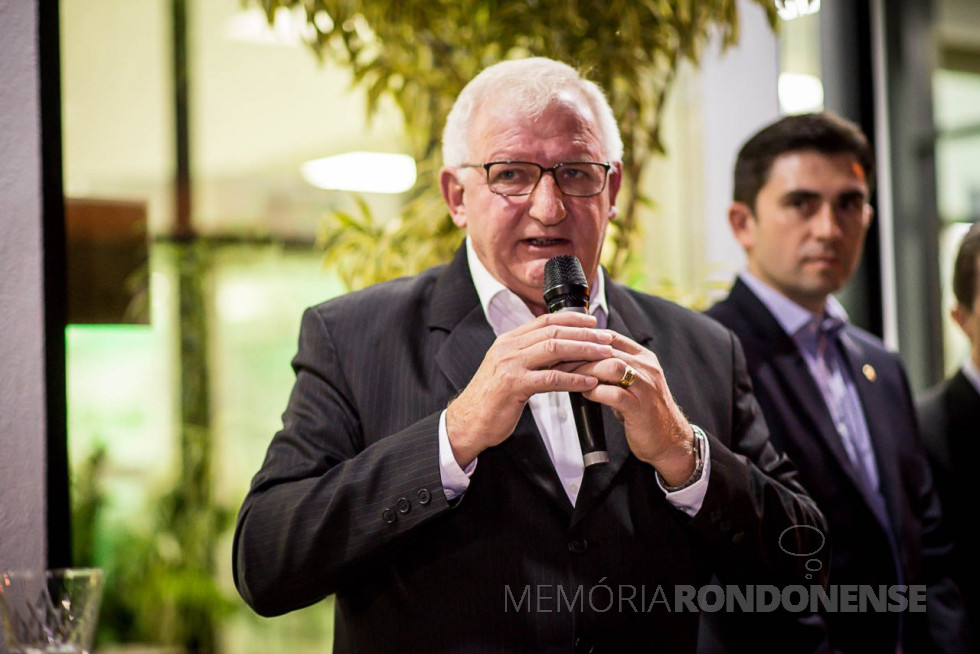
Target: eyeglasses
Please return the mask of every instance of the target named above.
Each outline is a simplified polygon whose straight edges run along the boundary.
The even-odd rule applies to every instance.
[[[481,164],[462,164],[460,168],[482,168],[486,171],[488,187],[493,193],[504,196],[522,196],[532,194],[544,173],[551,173],[560,191],[565,195],[579,197],[587,197],[597,195],[604,190],[611,164],[599,162],[567,162],[558,164],[552,167],[544,167],[534,162],[508,161],[501,161]]]

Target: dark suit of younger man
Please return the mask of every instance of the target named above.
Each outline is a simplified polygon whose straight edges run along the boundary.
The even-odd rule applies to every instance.
[[[934,651],[930,643],[959,642],[964,619],[961,604],[947,611],[944,599],[959,595],[949,576],[951,544],[939,532],[940,507],[919,439],[913,402],[906,376],[897,355],[886,350],[877,338],[847,323],[838,338],[844,361],[857,388],[875,455],[886,512],[880,512],[854,471],[817,385],[795,343],[765,305],[740,278],[727,298],[706,312],[734,332],[742,342],[754,390],[768,424],[774,446],[797,463],[803,483],[827,517],[831,550],[830,583],[836,585],[891,586],[897,584],[928,584],[927,613],[902,613],[902,644],[904,653]],[[847,653],[895,652],[899,629],[899,613],[870,611],[862,613],[835,612],[826,616],[832,645]]]
[[[961,369],[950,378],[922,395],[918,401],[919,417],[923,441],[936,479],[936,487],[941,499],[945,524],[956,546],[954,557],[953,575],[961,589],[968,613],[975,620],[980,620],[980,565],[975,557],[980,548],[974,523],[975,505],[971,500],[977,495],[972,469],[980,454],[980,394]]]
[[[741,349],[731,334],[705,317],[606,280],[610,327],[657,353],[674,397],[691,421],[708,432],[711,472],[702,506],[692,519],[669,505],[652,469],[630,454],[621,424],[603,408],[610,463],[587,470],[574,508],[563,489],[527,406],[511,438],[481,453],[466,494],[449,503],[441,485],[437,436],[440,413],[473,375],[494,339],[469,273],[463,248],[449,265],[329,301],[305,312],[294,368],[297,376],[283,423],[240,511],[234,542],[234,579],[244,599],[262,615],[282,614],[336,594],[336,652],[693,652],[700,615],[675,605],[675,589],[705,584],[713,572],[727,584],[803,584],[805,559],[787,554],[781,546],[812,548],[812,532],[826,528],[818,511],[798,483],[791,463],[772,449],[758,405],[750,392]]]

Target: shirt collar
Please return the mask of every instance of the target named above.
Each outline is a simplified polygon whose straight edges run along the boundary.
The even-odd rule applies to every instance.
[[[786,333],[790,335],[795,335],[808,327],[815,333],[818,326],[823,323],[824,329],[837,330],[849,321],[846,310],[834,296],[828,296],[824,315],[818,315],[799,305],[765,283],[751,273],[746,270],[740,273],[740,277],[743,281],[769,310]]]
[[[468,235],[465,240],[469,270],[478,294],[484,313],[497,335],[533,319],[533,315],[522,300],[489,272],[480,260]],[[589,312],[599,318],[601,323],[608,312],[604,284],[604,275],[601,266],[596,275],[595,288],[590,290]],[[506,314],[519,321],[514,324],[501,324],[500,313]]]

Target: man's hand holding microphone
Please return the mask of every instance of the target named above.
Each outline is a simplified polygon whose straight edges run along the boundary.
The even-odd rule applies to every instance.
[[[497,338],[469,384],[449,405],[446,416],[447,433],[457,462],[464,469],[485,449],[499,444],[512,434],[529,398],[536,393],[560,391],[570,392],[585,467],[608,461],[599,405],[609,406],[624,425],[628,444],[634,456],[656,468],[666,486],[678,486],[690,479],[697,466],[692,428],[671,395],[656,355],[627,337],[607,329],[595,329],[596,319],[587,313],[589,289],[579,261],[574,256],[560,256],[546,262],[544,296],[549,312]]]

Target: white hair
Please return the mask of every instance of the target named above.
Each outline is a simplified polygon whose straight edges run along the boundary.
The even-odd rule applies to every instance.
[[[506,102],[513,111],[528,117],[538,117],[569,88],[581,91],[595,116],[605,158],[610,161],[622,161],[623,142],[611,108],[602,90],[593,82],[582,78],[576,70],[567,64],[543,57],[502,61],[486,68],[470,81],[459,94],[447,118],[442,139],[443,163],[448,166],[458,166],[469,162],[470,133],[477,110],[491,99],[496,103]]]

